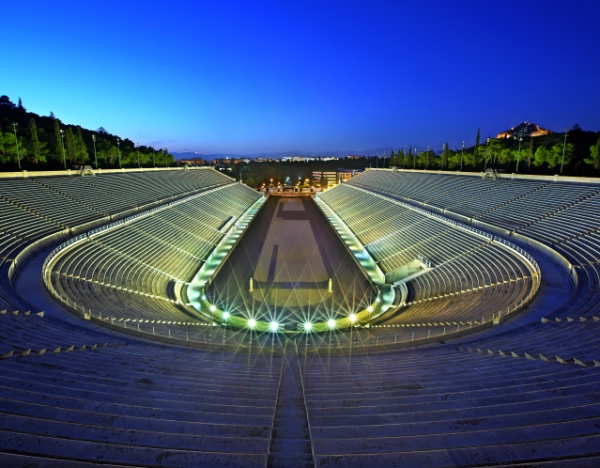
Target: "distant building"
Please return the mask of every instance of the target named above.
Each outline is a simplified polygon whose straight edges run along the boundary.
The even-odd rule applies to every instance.
[[[364,156],[358,155],[348,155],[344,158],[346,159],[353,160],[357,160],[364,159]]]
[[[360,169],[354,169],[338,168],[337,171],[336,180],[343,183],[358,174],[364,172],[364,170]]]
[[[509,130],[504,131],[498,134],[496,138],[510,138],[529,137],[533,137],[542,136],[551,133],[551,131],[542,128],[535,124],[525,121],[514,127]]]
[[[189,166],[202,166],[206,163],[205,162],[202,158],[191,158],[186,159],[181,159],[177,161],[177,165],[183,166],[187,164]]]

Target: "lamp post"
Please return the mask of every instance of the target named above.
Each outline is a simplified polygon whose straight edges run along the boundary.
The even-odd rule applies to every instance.
[[[154,145],[152,145],[153,153],[152,152],[153,160],[153,165],[154,169],[156,167],[155,160],[155,149]]]
[[[96,142],[96,138],[95,134],[92,134],[93,146],[94,150],[95,162],[95,168],[98,169],[97,155],[95,143]]]
[[[518,173],[520,157],[520,151],[521,143],[523,139],[520,135],[519,140],[518,152],[517,157],[516,172]]]
[[[138,168],[140,167],[139,150],[139,142],[137,142],[137,162]]]
[[[488,150],[490,138],[487,138],[486,143],[486,151],[484,165],[484,173],[487,169],[488,153]]]
[[[121,160],[120,143],[120,139],[118,138],[117,137],[118,154],[119,168],[121,168]]]
[[[18,165],[19,170],[21,170],[20,157],[17,134],[16,127],[17,124],[13,122],[14,123],[12,123],[15,136],[15,140],[17,153]]]
[[[66,158],[64,144],[64,130],[60,129],[61,141],[61,145],[63,157],[63,164],[65,170],[66,168]]]
[[[560,174],[562,174],[563,170],[564,162],[566,147],[567,136],[569,128],[567,127],[565,127],[565,136],[564,140],[562,158],[561,163]]]
[[[418,153],[417,150],[416,146],[414,149],[414,154],[412,154],[413,160],[413,169],[416,170],[416,157]]]
[[[429,160],[428,156],[429,150],[429,146],[427,147],[426,160],[426,171],[428,168],[428,164]]]
[[[462,149],[460,165],[460,169],[462,172],[463,165],[464,151],[465,143],[466,142],[462,141]]]

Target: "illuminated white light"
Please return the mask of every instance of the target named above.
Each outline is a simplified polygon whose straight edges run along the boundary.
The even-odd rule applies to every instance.
[[[274,321],[269,324],[270,331],[277,331],[279,327],[279,323]]]
[[[349,319],[352,323],[356,322],[357,318],[355,314],[351,314],[349,317]]]
[[[254,328],[256,325],[256,320],[254,319],[249,319],[248,321],[248,325],[250,328]]]
[[[201,298],[202,300],[206,300],[206,296],[204,295],[202,295]]]
[[[367,308],[368,312],[373,312],[373,308],[374,307],[370,306]]]
[[[376,302],[378,303],[382,300],[379,298],[380,297],[376,298]]]
[[[335,320],[331,319],[327,321],[327,323],[330,328],[335,328],[336,324]]]
[[[308,322],[305,322],[303,326],[305,330],[306,331],[310,331],[312,328],[312,323]]]
[[[216,307],[215,305],[211,305],[209,309],[212,313],[213,312],[216,311]]]
[[[222,314],[223,319],[227,320],[230,316],[230,313],[228,312],[223,312],[223,316]]]

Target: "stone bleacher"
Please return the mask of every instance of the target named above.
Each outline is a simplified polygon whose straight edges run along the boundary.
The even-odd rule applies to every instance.
[[[225,235],[220,228],[228,221],[236,220],[262,195],[240,184],[233,184],[209,191],[184,202],[91,236],[64,255],[55,263],[50,274],[53,287],[63,296],[88,309],[95,315],[109,316],[121,319],[189,321],[197,315],[176,297],[174,290],[178,285],[188,284],[211,252]]]
[[[600,465],[600,312],[595,271],[599,233],[594,221],[595,186],[580,185],[559,200],[553,195],[571,187],[548,182],[493,181],[449,175],[368,171],[349,182],[362,190],[343,185],[323,194],[376,258],[386,259],[389,269],[416,253],[428,258],[434,268],[410,282],[410,305],[390,323],[404,315],[407,326],[437,321],[454,327],[466,308],[473,318],[492,304],[515,303],[530,280],[522,261],[498,244],[392,202],[390,198],[463,212],[499,227],[529,235],[570,257],[580,277],[588,273],[568,301],[564,297],[540,311],[535,302],[512,321],[471,336],[405,349],[367,347],[363,337],[387,336],[385,328],[306,336],[269,348],[264,341],[250,354],[241,346],[238,352],[210,351],[163,345],[124,335],[91,324],[0,306],[0,466],[342,466],[371,468],[397,466],[464,466],[591,467]],[[160,278],[185,277],[185,258],[202,258],[205,243],[190,240],[214,241],[221,225],[252,200],[247,190],[203,204],[204,196],[168,209],[119,229],[99,235],[61,265],[73,276],[72,291],[101,286],[93,281],[101,273],[122,288],[148,286],[146,294],[163,291]],[[26,238],[26,219],[42,230],[61,223],[14,204],[14,211],[28,216],[0,237],[8,259],[12,238],[16,252],[41,233]],[[162,256],[160,241],[168,231],[179,245],[172,265]],[[158,262],[148,253],[131,244],[142,237],[156,249]],[[119,252],[107,267],[97,261],[113,249]],[[124,301],[133,293],[111,287],[109,292]],[[535,217],[526,214],[529,196]],[[130,182],[131,193],[145,196]],[[147,296],[147,307],[160,307]],[[91,288],[86,294],[108,294]],[[492,193],[502,191],[495,205]],[[232,191],[233,185],[211,193]],[[181,180],[177,190],[187,189]]]
[[[321,199],[329,205],[357,236],[387,276],[422,257],[426,258],[434,268],[408,281],[409,291],[407,309],[396,315],[389,323],[399,324],[420,321],[425,317],[430,321],[474,320],[513,308],[527,297],[533,286],[530,272],[520,259],[501,246],[491,242],[489,238],[485,238],[434,217],[428,217],[421,213],[399,204],[384,196],[355,189],[355,184],[341,185],[323,194]],[[461,307],[449,308],[449,302],[459,302]]]

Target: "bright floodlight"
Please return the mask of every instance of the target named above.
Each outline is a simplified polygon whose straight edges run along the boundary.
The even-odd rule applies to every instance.
[[[270,331],[277,331],[279,327],[279,326],[278,322],[274,321],[269,324]]]
[[[312,328],[312,323],[308,322],[305,322],[303,326],[305,331],[310,331]]]
[[[349,319],[352,323],[356,322],[357,318],[355,314],[351,314],[349,317]]]
[[[216,307],[215,305],[211,305],[209,309],[212,313],[213,312],[216,311]]]
[[[336,323],[335,320],[331,319],[330,320],[329,319],[327,323],[329,327],[330,328],[335,328]]]
[[[370,306],[367,308],[368,312],[373,312],[373,308],[374,307]]]
[[[248,325],[250,328],[254,328],[256,325],[256,320],[254,319],[249,319],[248,321]]]
[[[377,304],[378,303],[382,300],[378,297],[376,299]]]
[[[202,295],[201,298],[202,300],[206,300],[206,296],[204,295]]]
[[[224,317],[222,318],[226,320],[230,317],[230,313],[228,312],[223,312],[222,317]]]

